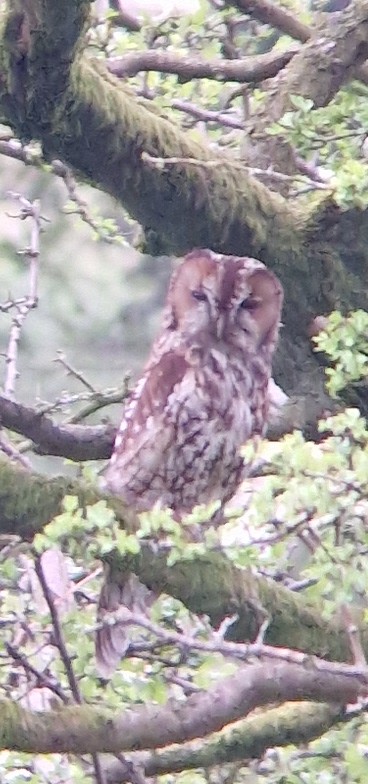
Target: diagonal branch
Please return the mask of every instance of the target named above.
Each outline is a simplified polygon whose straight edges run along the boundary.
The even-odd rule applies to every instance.
[[[290,146],[279,136],[270,137],[268,130],[271,124],[279,120],[287,110],[292,109],[291,96],[297,95],[309,100],[317,107],[327,106],[343,85],[356,75],[358,67],[362,65],[368,55],[368,0],[352,0],[347,9],[339,14],[336,20],[328,19],[323,28],[316,29],[305,44],[280,74],[275,87],[272,83],[268,94],[248,125],[249,131],[247,157],[252,163],[267,168],[271,159],[277,169],[289,174],[295,172],[295,155]]]
[[[308,40],[311,34],[311,29],[288,11],[268,0],[227,0],[226,5],[231,7],[235,7],[246,14],[264,24],[268,24],[293,38],[304,43]]]
[[[227,0],[226,5],[237,8],[245,13],[252,18],[269,25],[279,30],[283,33],[300,42],[305,43],[312,37],[314,31],[312,27],[302,22],[288,11],[268,0]],[[355,74],[356,78],[360,79],[363,83],[368,84],[368,69],[366,65],[358,65]]]
[[[112,425],[95,425],[57,424],[44,413],[39,413],[32,408],[18,403],[0,395],[0,424],[9,429],[32,440],[35,445],[37,453],[64,457],[76,461],[108,459],[111,454],[116,432],[116,428]]]
[[[347,713],[339,707],[314,703],[302,703],[295,705],[289,704],[263,711],[261,714],[250,716],[232,728],[211,736],[208,740],[195,741],[152,752],[132,752],[129,757],[132,764],[142,768],[146,777],[177,773],[198,768],[208,768],[226,763],[238,761],[244,763],[248,760],[260,758],[270,748],[286,746],[309,742],[319,737],[329,729],[345,719]],[[107,784],[121,784],[128,781],[122,765],[115,760],[110,760],[103,766]]]

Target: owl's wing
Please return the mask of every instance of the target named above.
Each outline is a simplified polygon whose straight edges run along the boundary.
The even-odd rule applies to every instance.
[[[138,493],[140,481],[148,485],[162,462],[164,452],[175,438],[174,429],[175,424],[170,417],[170,396],[184,380],[190,364],[184,354],[169,349],[148,366],[145,373],[139,381],[125,410],[123,419],[116,437],[113,455],[103,475],[107,489],[122,496],[125,488],[135,482]]]

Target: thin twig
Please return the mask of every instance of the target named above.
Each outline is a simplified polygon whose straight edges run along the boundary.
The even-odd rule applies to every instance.
[[[43,159],[40,151],[36,148],[23,146],[19,140],[12,138],[4,138],[3,135],[0,139],[0,154],[22,162],[26,165],[44,170],[47,165],[51,173],[62,179],[67,190],[69,199],[76,206],[74,213],[78,214],[83,222],[90,226],[97,235],[99,239],[108,243],[116,242],[120,244],[127,243],[125,237],[118,228],[115,229],[110,226],[106,229],[96,220],[89,214],[86,203],[79,194],[77,189],[76,182],[69,168],[59,160],[55,159],[49,164]],[[65,209],[65,212],[72,214],[71,210]]]
[[[349,641],[351,651],[354,663],[358,666],[367,666],[367,662],[364,651],[358,627],[352,616],[351,610],[347,605],[343,605],[342,610],[342,617],[346,627],[346,631]]]
[[[275,171],[270,166],[266,169],[251,167],[237,161],[228,157],[224,157],[220,159],[201,160],[193,158],[170,157],[164,158],[152,156],[144,151],[141,156],[142,160],[152,167],[160,171],[164,170],[166,166],[184,166],[191,165],[196,167],[209,168],[218,168],[222,166],[226,166],[233,169],[246,171],[253,176],[261,176],[284,182],[289,182],[293,183],[297,182],[306,183],[313,189],[326,190],[332,191],[333,187],[327,183],[323,183],[312,180],[306,176],[300,174],[290,175]]]
[[[88,389],[88,391],[94,395],[98,394],[96,389],[92,385],[83,375],[82,373],[71,366],[62,350],[57,350],[57,356],[53,362],[59,363],[66,369],[67,375],[76,378],[84,386]]]
[[[21,653],[15,646],[9,643],[5,643],[6,650],[13,660],[22,665],[25,671],[35,677],[37,686],[47,687],[51,691],[65,704],[68,704],[69,700],[58,683],[56,683],[42,672],[36,668],[29,662],[28,658]]]
[[[171,106],[178,111],[188,114],[198,121],[202,121],[208,123],[215,123],[227,127],[244,131],[244,121],[239,118],[233,116],[235,115],[228,114],[224,111],[207,110],[192,103],[184,100],[175,99],[171,102]]]
[[[12,460],[20,463],[20,465],[28,471],[32,471],[32,467],[30,462],[11,442],[5,434],[5,433],[0,430],[0,451]]]
[[[40,204],[38,200],[31,202],[20,194],[12,192],[9,194],[20,203],[20,212],[15,216],[23,220],[31,216],[32,224],[30,246],[18,254],[23,255],[29,264],[29,292],[20,304],[14,305],[17,311],[12,320],[6,357],[6,373],[4,387],[4,395],[14,400],[15,388],[15,383],[18,376],[17,362],[18,358],[18,349],[21,332],[24,322],[30,311],[37,307],[38,301],[38,273],[40,246],[39,240],[41,229],[41,223]]]
[[[40,558],[36,558],[35,563],[35,570],[41,586],[43,594],[48,606],[53,626],[55,643],[58,649],[64,666],[71,692],[76,703],[82,705],[83,701],[79,686],[65,642],[62,628],[57,610],[54,603],[53,597],[44,574]],[[92,756],[96,780],[98,784],[106,784],[105,776],[100,761],[99,755],[95,752]]]

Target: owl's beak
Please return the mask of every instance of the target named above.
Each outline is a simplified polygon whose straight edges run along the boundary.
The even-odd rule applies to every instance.
[[[226,313],[221,311],[218,315],[216,322],[216,336],[219,341],[223,338],[225,327]]]

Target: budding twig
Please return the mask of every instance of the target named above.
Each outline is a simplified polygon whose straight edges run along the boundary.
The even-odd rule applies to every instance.
[[[24,221],[28,216],[32,218],[31,240],[29,246],[18,254],[24,256],[29,265],[29,291],[25,297],[5,304],[6,309],[15,308],[16,312],[12,320],[6,357],[6,372],[4,386],[4,395],[14,400],[15,390],[15,385],[18,374],[17,366],[19,342],[23,325],[30,311],[36,308],[38,303],[38,271],[39,263],[41,222],[40,205],[39,200],[31,202],[20,194],[12,192],[10,194],[20,204],[20,212],[12,217],[17,217]]]

